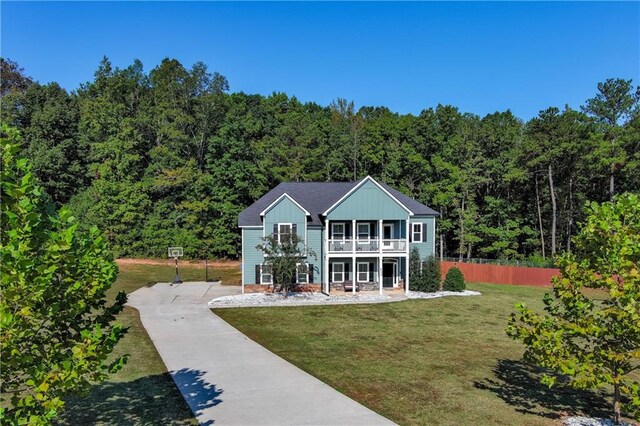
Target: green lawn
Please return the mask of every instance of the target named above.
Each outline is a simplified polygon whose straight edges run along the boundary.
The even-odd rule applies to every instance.
[[[129,332],[116,348],[116,354],[130,354],[130,359],[126,366],[107,382],[94,385],[85,397],[72,397],[67,402],[66,411],[61,420],[61,424],[78,425],[98,424],[109,425],[193,425],[198,424],[176,387],[154,346],[143,327],[136,309],[126,307],[118,320],[130,327]],[[127,264],[121,265],[118,279],[108,295],[111,300],[118,291],[131,292],[151,282],[162,281],[170,281],[173,277],[173,269],[166,265],[143,265]],[[210,268],[210,276],[221,276],[224,282],[239,282],[239,267]],[[204,280],[204,268],[186,265],[180,269],[184,280]]]
[[[504,330],[508,316],[517,301],[525,301],[530,306],[540,309],[542,295],[546,290],[538,288],[476,284],[468,287],[482,292],[483,296],[417,300],[390,304],[229,309],[215,309],[216,313],[252,339],[333,387],[399,424],[413,425],[424,424],[476,424],[535,425],[558,424],[557,419],[568,412],[607,417],[608,407],[601,394],[547,388],[539,384],[537,371],[521,362],[522,346],[506,337]]]

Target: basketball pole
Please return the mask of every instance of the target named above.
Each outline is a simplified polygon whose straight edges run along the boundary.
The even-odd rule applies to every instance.
[[[174,257],[175,261],[175,276],[173,282],[173,284],[181,284],[182,282],[182,281],[179,275],[178,264],[178,257],[176,256]]]

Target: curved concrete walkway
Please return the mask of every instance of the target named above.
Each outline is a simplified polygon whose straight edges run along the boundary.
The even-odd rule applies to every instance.
[[[182,394],[201,424],[257,425],[390,425],[394,423],[349,398],[267,350],[251,340],[210,311],[206,305],[209,300],[224,295],[239,294],[241,288],[208,283],[187,283],[177,286],[161,283],[151,287],[144,287],[130,294],[128,304],[139,310],[142,322]]]

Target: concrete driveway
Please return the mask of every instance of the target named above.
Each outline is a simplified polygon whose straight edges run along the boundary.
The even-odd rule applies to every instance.
[[[130,294],[128,304],[138,309],[144,326],[185,399],[201,424],[252,425],[389,425],[393,423],[344,395],[257,344],[215,315],[207,308],[207,302],[216,297],[240,293],[240,288],[209,283],[186,283],[175,287],[161,283],[150,287],[144,287]]]

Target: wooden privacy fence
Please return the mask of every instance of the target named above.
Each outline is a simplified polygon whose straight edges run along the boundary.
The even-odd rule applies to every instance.
[[[560,275],[559,269],[549,268],[528,267],[487,264],[468,263],[447,261],[441,261],[441,269],[443,280],[450,268],[454,266],[458,267],[462,272],[466,282],[478,282],[513,285],[526,285],[544,287],[551,287],[551,278],[556,275]]]

